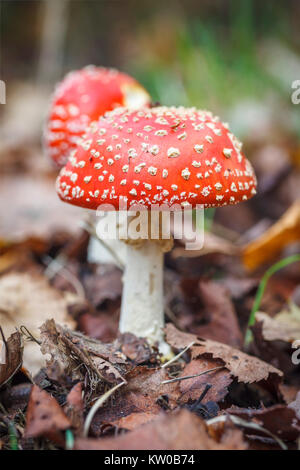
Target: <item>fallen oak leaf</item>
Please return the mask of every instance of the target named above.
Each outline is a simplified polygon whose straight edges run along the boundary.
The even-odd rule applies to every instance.
[[[23,343],[22,338],[20,332],[16,331],[6,341],[3,334],[3,338],[3,340],[0,340],[0,386],[2,386],[9,381],[11,377],[15,374],[22,365],[23,351]],[[1,328],[1,333],[3,333]]]
[[[169,344],[177,349],[185,347],[193,341],[196,343],[191,348],[191,359],[197,359],[202,356],[208,355],[216,359],[220,359],[233,376],[237,378],[239,382],[249,383],[258,382],[268,379],[272,373],[279,379],[283,374],[280,370],[257,358],[232,347],[215,341],[201,339],[192,334],[182,333],[178,330],[172,324],[168,324],[166,328],[166,339]]]
[[[62,432],[71,427],[71,422],[65,414],[54,397],[53,397],[45,391],[41,389],[35,384],[32,388],[29,400],[26,416],[26,420],[25,437],[28,438],[45,437],[56,442],[60,445],[63,443],[63,437]]]
[[[224,438],[223,442],[216,442],[208,435],[204,421],[200,418],[186,410],[180,410],[179,412],[171,413],[166,415],[162,414],[147,424],[141,425],[135,430],[113,438],[87,439],[79,438],[75,440],[74,449],[79,450],[197,450],[211,450],[234,449],[245,450],[247,446],[244,441],[237,442],[236,440]]]

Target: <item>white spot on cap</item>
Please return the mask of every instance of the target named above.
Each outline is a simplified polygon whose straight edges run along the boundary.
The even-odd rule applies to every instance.
[[[160,129],[162,130],[157,130],[155,133],[156,136],[164,136],[168,134],[169,133],[165,130]]]
[[[188,180],[191,174],[188,168],[184,168],[186,169],[182,170],[181,175],[183,178],[183,179]]]
[[[171,158],[175,158],[179,156],[180,155],[180,151],[179,149],[174,147],[170,147],[167,151],[167,156]]]
[[[194,146],[194,150],[198,153],[202,153],[204,150],[204,145],[202,144],[197,144]]]
[[[187,133],[185,132],[182,133],[177,136],[177,139],[181,140],[185,140],[187,136]]]
[[[223,153],[226,158],[230,158],[231,157],[232,149],[228,148],[224,148],[223,151]]]
[[[157,168],[156,168],[152,166],[151,165],[148,169],[148,173],[152,175],[153,176],[155,176],[157,173]]]
[[[159,146],[157,145],[151,145],[153,146],[149,147],[149,152],[153,155],[157,155],[159,152]],[[146,145],[148,145],[147,143]]]
[[[209,186],[206,187],[205,186],[201,192],[204,197],[207,197],[210,193],[210,191],[211,187]]]
[[[135,190],[134,188],[130,190],[129,193],[130,194],[134,196],[138,195],[137,194],[136,188]]]

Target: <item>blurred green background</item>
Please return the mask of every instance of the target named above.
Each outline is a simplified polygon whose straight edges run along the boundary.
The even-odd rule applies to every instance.
[[[262,125],[265,136],[268,126],[286,129],[296,138],[300,137],[300,114],[296,106],[291,105],[291,82],[300,77],[300,37],[299,30],[300,4],[298,0],[179,0],[35,0],[1,0],[1,66],[0,75],[9,85],[17,80],[27,80],[52,85],[71,69],[81,67],[90,63],[120,68],[138,78],[150,92],[154,101],[169,105],[194,105],[201,108],[208,108],[230,121],[233,129],[242,138],[252,132],[259,132]]]

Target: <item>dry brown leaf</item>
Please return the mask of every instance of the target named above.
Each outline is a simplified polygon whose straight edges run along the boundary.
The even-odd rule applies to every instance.
[[[289,408],[293,409],[299,421],[300,421],[300,391],[298,391],[297,396],[296,395],[295,400],[288,405]]]
[[[25,437],[30,438],[43,436],[48,438],[57,442],[61,442],[61,432],[71,427],[71,422],[64,413],[55,398],[50,395],[36,385],[33,385],[31,392],[26,417],[26,422]]]
[[[70,420],[72,424],[72,428],[76,430],[77,434],[82,432],[84,421],[84,406],[82,394],[82,383],[78,382],[71,390],[67,396],[67,403],[64,408],[64,411]]]
[[[242,255],[243,261],[245,265],[248,269],[253,270],[257,268],[268,261],[272,261],[282,250],[285,247],[290,243],[300,239],[300,201],[298,200],[292,205],[284,215],[261,236],[244,247]]]
[[[222,369],[213,371],[207,374],[184,380],[179,382],[182,394],[180,398],[180,403],[186,403],[190,400],[194,401],[198,399],[201,392],[203,392],[205,385],[209,383],[211,387],[201,402],[203,405],[209,401],[218,402],[222,401],[228,392],[228,387],[232,382],[231,373],[224,368]],[[198,374],[200,373],[223,365],[222,361],[211,359],[194,359],[186,366],[180,376],[181,377]]]
[[[42,177],[39,172],[38,178],[34,175],[27,175],[23,173],[19,175],[14,174],[1,177],[1,191],[0,206],[1,218],[0,237],[13,241],[19,241],[31,236],[46,238],[52,233],[57,230],[64,230],[75,233],[80,230],[79,223],[82,217],[82,213],[79,208],[69,205],[65,205],[61,204],[54,188],[55,180],[55,174],[53,179]],[[9,211],[7,201],[14,201],[9,206]],[[37,161],[42,160],[39,155]]]
[[[221,285],[211,281],[209,282],[199,281],[199,288],[200,296],[206,310],[210,316],[210,320],[207,324],[198,326],[195,332],[199,336],[214,340],[234,346],[239,348],[242,344],[242,334],[238,322],[234,306],[228,294],[228,290]]]
[[[278,378],[283,375],[281,371],[261,360],[253,356],[246,354],[239,350],[224,344],[210,340],[205,340],[195,337],[195,335],[190,335],[186,333],[182,333],[178,330],[172,324],[168,324],[166,328],[166,338],[168,343],[173,347],[181,349],[187,346],[193,341],[195,342],[191,349],[191,353],[192,359],[196,359],[201,356],[209,354],[211,356],[216,359],[221,359],[226,367],[240,382],[249,383],[258,382],[268,379],[270,374],[275,374]]]
[[[1,339],[0,335],[0,386],[4,385],[17,371],[21,367],[22,363],[23,349],[23,344],[21,334],[17,331],[12,334],[4,344]]]
[[[215,442],[208,434],[206,429],[205,422],[195,415],[185,410],[181,410],[178,412],[166,415],[161,415],[149,423],[141,426],[135,430],[126,434],[111,438],[93,439],[76,439],[75,444],[75,449],[96,450],[182,450],[208,450],[237,449],[242,450],[248,447],[241,437],[238,441],[235,436],[224,437],[221,442]]]
[[[136,414],[146,413],[153,416],[157,414],[162,410],[157,401],[162,397],[167,397],[167,404],[170,409],[174,409],[181,394],[179,387],[179,382],[168,384],[161,383],[169,378],[166,368],[149,368],[145,366],[137,366],[126,375],[127,384],[123,386],[118,395],[114,397],[114,405],[108,404],[99,409],[91,425],[91,429],[94,435],[101,435],[101,427],[105,424],[119,425],[120,419],[128,416],[129,423],[130,421],[129,415]],[[131,426],[135,421],[140,419],[140,417],[132,417]]]
[[[183,247],[178,246],[173,249],[170,256],[174,259],[181,257],[193,258],[213,253],[217,253],[226,255],[231,256],[237,256],[240,252],[240,248],[235,245],[231,242],[214,234],[210,232],[205,232],[203,247],[201,242],[198,249],[188,250]]]
[[[262,323],[262,331],[264,339],[268,341],[274,341],[279,340],[284,341],[291,344],[294,340],[298,340],[300,337],[300,311],[299,307],[294,306],[293,308],[291,305],[291,310],[288,312],[282,312],[278,314],[273,318],[265,313],[261,312],[257,312],[255,316],[257,321]]]
[[[122,429],[126,429],[130,431],[134,430],[135,429],[144,424],[148,423],[157,417],[158,413],[159,413],[159,409],[158,408],[157,412],[138,412],[132,413],[126,416],[125,416],[114,422],[112,424],[118,428]]]
[[[16,327],[25,326],[35,338],[39,338],[39,327],[42,322],[49,318],[54,318],[58,323],[66,324],[71,328],[74,326],[74,322],[68,314],[68,305],[78,299],[72,294],[65,295],[51,287],[46,279],[40,275],[31,275],[23,273],[11,273],[0,278],[0,324],[6,336],[12,333]],[[37,373],[40,368],[44,365],[44,360],[38,345],[34,342],[25,341],[24,350],[24,366],[33,374]]]
[[[262,409],[246,409],[238,408],[228,409],[227,412],[248,421],[250,421],[258,424],[269,431],[274,435],[283,440],[290,441],[296,440],[300,434],[300,419],[298,419],[295,411],[292,407],[288,407],[285,405],[277,405]],[[250,434],[256,434],[252,429]]]
[[[72,376],[73,380],[84,380],[84,374],[79,366],[83,366],[101,380],[107,383],[119,383],[125,381],[118,369],[104,357],[109,354],[109,358],[113,357],[110,347],[98,341],[90,339],[79,333],[73,332],[56,324],[53,320],[47,320],[41,327],[41,350],[43,354],[51,354],[51,360],[47,361],[48,371],[48,375],[52,376],[51,370],[55,364],[55,374],[61,375],[66,374]],[[124,359],[116,352],[114,362],[124,364]]]
[[[197,345],[194,346],[192,350],[192,358],[197,358],[204,354],[210,354],[215,358],[222,359],[226,367],[231,373],[231,374],[237,378],[239,382],[248,383],[259,382],[263,380],[268,380],[270,374],[274,374],[278,377],[283,376],[283,373],[279,370],[263,361],[253,356],[251,356],[241,351],[224,344],[209,340],[200,340]]]
[[[282,383],[280,384],[279,385],[279,390],[282,396],[284,401],[286,404],[290,404],[294,401],[296,400],[297,394],[299,389],[297,386],[293,385],[287,385]],[[300,414],[299,417],[300,419]]]
[[[177,329],[172,323],[168,323],[166,326],[165,330],[166,336],[166,341],[176,350],[180,350],[185,348],[193,342],[193,343],[197,343],[198,339],[197,335],[192,334],[183,332]]]

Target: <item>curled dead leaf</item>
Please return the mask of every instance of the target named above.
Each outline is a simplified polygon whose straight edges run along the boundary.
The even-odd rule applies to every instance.
[[[243,248],[242,258],[245,265],[248,269],[253,270],[257,268],[268,261],[272,261],[282,250],[285,247],[290,243],[299,240],[300,236],[300,202],[299,200],[294,203],[280,219],[258,238],[247,245]]]
[[[75,333],[68,329],[56,324],[53,320],[47,320],[41,327],[41,348],[42,354],[51,354],[51,360],[46,362],[49,369],[55,362],[61,374],[68,374],[75,380],[83,380],[85,375],[86,369],[100,381],[107,383],[120,383],[125,381],[120,372],[106,357],[112,358],[114,356],[111,348],[98,341],[90,339],[79,333]],[[115,363],[122,362],[122,358],[116,351],[115,358]],[[81,371],[84,366],[84,372]]]
[[[21,334],[17,331],[12,334],[6,342],[4,336],[2,340],[0,335],[0,386],[3,386],[18,370],[21,367],[23,358],[23,344]]]

